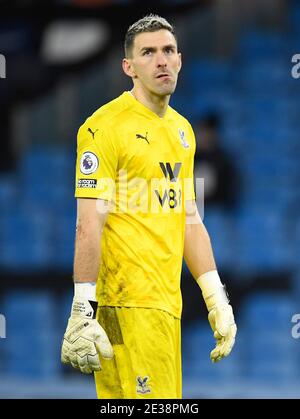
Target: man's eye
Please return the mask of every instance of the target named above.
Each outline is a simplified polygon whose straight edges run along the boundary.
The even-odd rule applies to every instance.
[[[167,54],[173,53],[175,51],[171,48],[167,48],[166,51]]]
[[[151,51],[149,50],[145,50],[147,51],[144,51],[143,55],[150,55],[151,53]]]

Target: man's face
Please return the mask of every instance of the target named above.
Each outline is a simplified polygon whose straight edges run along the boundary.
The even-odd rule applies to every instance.
[[[128,59],[131,67],[132,77],[139,80],[143,88],[154,94],[161,96],[171,95],[174,91],[176,87],[178,76],[181,66],[181,55],[177,51],[177,44],[174,36],[167,30],[163,29],[155,32],[149,32],[138,34],[135,38],[132,53],[132,57]]]

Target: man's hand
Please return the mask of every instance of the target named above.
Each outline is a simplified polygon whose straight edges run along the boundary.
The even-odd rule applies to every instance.
[[[208,319],[216,340],[216,347],[211,351],[210,356],[212,362],[217,362],[229,355],[234,345],[237,328],[235,322],[232,308],[229,302],[225,288],[221,282],[217,271],[210,271],[200,276],[197,281],[202,291],[202,294],[206,304],[209,313],[208,315]]]
[[[216,340],[216,347],[211,351],[210,356],[212,362],[218,362],[224,357],[229,355],[234,345],[237,328],[234,320],[233,311],[231,305],[227,304],[222,304],[224,305],[217,306],[210,311],[208,315],[208,319]]]
[[[70,363],[73,367],[81,370],[81,372],[88,374],[94,371],[101,371],[101,366],[99,356],[100,353],[104,359],[111,359],[113,356],[113,349],[105,332],[96,319],[96,315],[97,303],[84,298],[75,296],[73,302],[71,314],[64,337],[61,354],[61,361],[64,363]]]

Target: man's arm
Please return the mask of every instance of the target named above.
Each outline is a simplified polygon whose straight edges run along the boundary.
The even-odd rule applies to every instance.
[[[101,366],[99,357],[99,353],[105,358],[109,359],[113,357],[113,349],[105,332],[96,319],[97,304],[96,295],[96,283],[98,276],[101,255],[100,244],[102,232],[104,227],[108,212],[106,201],[92,199],[78,198],[77,219],[77,225],[75,245],[74,270],[74,297],[70,316],[62,345],[61,359],[63,363],[69,363],[75,368],[79,369],[84,373],[88,373],[101,370]]]
[[[203,274],[210,271],[216,270],[216,266],[213,254],[210,238],[197,210],[196,203],[193,201],[189,201],[187,205],[185,230],[184,253],[184,259],[191,273],[195,279],[199,278]]]
[[[232,308],[229,302],[224,286],[221,282],[217,271],[212,248],[210,238],[198,212],[195,201],[188,201],[186,204],[186,219],[184,249],[184,258],[191,273],[200,287],[209,313],[208,318],[216,340],[216,347],[211,353],[211,360],[215,363],[230,353],[235,341],[236,329]]]
[[[99,271],[101,254],[100,243],[103,229],[107,218],[108,212],[106,202],[102,200],[79,198],[77,201],[77,220],[75,246],[74,269],[74,282],[77,283],[92,282],[96,283]]]

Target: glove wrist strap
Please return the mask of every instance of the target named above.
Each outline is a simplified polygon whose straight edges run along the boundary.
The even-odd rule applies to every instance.
[[[208,311],[211,311],[215,306],[219,305],[228,304],[229,300],[225,285],[222,284],[218,273],[215,269],[214,271],[210,271],[202,275],[196,280],[198,284],[201,289],[203,297],[207,307]]]
[[[73,316],[78,316],[95,319],[96,317],[97,306],[96,295],[96,282],[81,282],[79,283],[74,283],[74,297],[71,314]]]
[[[84,317],[90,319],[94,319],[96,318],[96,314],[97,308],[98,305],[96,301],[89,301],[89,300],[76,297],[74,297],[72,306],[71,315],[72,317],[77,316]]]
[[[75,282],[74,285],[74,296],[77,297],[87,299],[91,301],[97,301],[96,296],[96,282]]]

